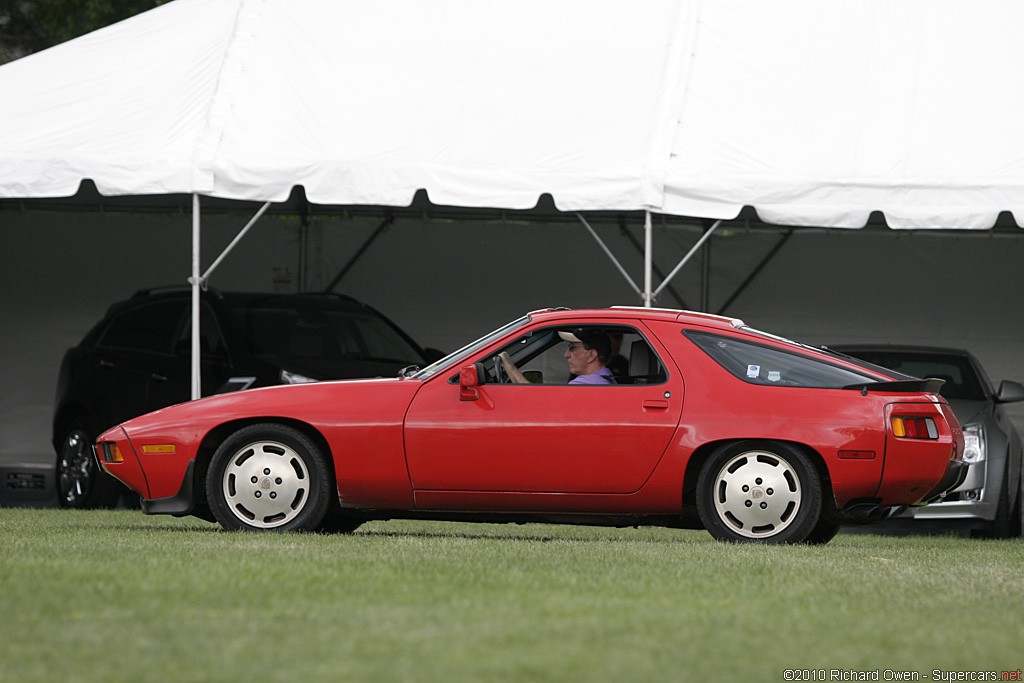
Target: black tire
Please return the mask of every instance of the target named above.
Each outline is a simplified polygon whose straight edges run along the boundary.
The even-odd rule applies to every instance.
[[[1016,505],[1016,513],[1015,517],[1016,531],[1016,537],[1024,537],[1024,464],[1022,464],[1020,476],[1019,488]]]
[[[1000,539],[1020,537],[1021,531],[1020,496],[1012,510],[1009,501],[1010,493],[1009,470],[1009,462],[1003,472],[1002,480],[1000,487],[995,516],[988,528],[980,530],[971,535],[977,538],[985,538]]]
[[[108,509],[116,506],[121,496],[127,489],[119,482],[103,470],[96,459],[93,447],[94,438],[92,430],[82,422],[74,422],[68,428],[57,448],[55,471],[55,483],[58,503],[61,508],[82,509]]]
[[[309,531],[318,529],[324,521],[331,498],[331,477],[327,462],[320,450],[310,439],[296,429],[278,424],[268,423],[248,426],[237,431],[222,443],[212,458],[206,482],[207,498],[214,516],[225,529],[263,531]]]
[[[704,464],[699,475],[697,490],[698,511],[706,529],[718,540],[736,542],[758,542],[768,544],[802,543],[810,539],[813,532],[818,536],[810,542],[822,543],[829,532],[835,533],[826,522],[819,527],[823,505],[823,486],[810,458],[799,449],[785,443],[745,441],[725,445],[712,454]]]

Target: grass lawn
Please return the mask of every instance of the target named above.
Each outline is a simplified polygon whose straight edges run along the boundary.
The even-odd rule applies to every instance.
[[[722,544],[700,531],[401,522],[370,523],[351,535],[229,533],[199,520],[144,516],[137,511],[0,510],[0,681],[785,681],[787,669],[856,671],[909,671],[932,677],[934,671],[1016,671],[1024,665],[1024,541],[976,541],[958,537],[842,535],[823,547],[770,547]]]

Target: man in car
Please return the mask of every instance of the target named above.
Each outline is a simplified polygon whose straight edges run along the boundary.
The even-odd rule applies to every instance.
[[[602,332],[593,332],[578,328],[572,332],[559,331],[559,336],[569,343],[565,356],[568,362],[570,373],[576,376],[568,384],[591,384],[595,385],[616,384],[611,370],[606,367],[611,354],[611,342],[609,336]]]
[[[607,334],[579,328],[571,332],[563,331],[558,332],[560,338],[569,343],[565,355],[568,362],[570,374],[575,375],[568,384],[602,385],[615,384],[615,380],[611,371],[606,367],[612,352],[611,340]],[[506,352],[501,352],[500,357],[503,368],[514,383],[528,383],[527,379],[515,366]]]

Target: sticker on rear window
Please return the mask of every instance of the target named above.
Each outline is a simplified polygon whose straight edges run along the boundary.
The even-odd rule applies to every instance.
[[[748,365],[747,368],[747,374],[746,372],[748,378],[758,378],[760,371],[760,365]]]

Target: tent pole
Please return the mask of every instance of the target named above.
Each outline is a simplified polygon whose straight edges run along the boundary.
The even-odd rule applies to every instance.
[[[619,227],[621,235],[628,240],[642,258],[644,254],[644,247],[636,237],[628,230],[624,219],[620,217]],[[667,287],[669,293],[674,297],[678,304],[679,308],[686,309],[690,308],[680,293],[670,284]],[[656,277],[664,281],[664,274],[658,266],[658,265],[652,262],[652,279]]]
[[[667,285],[670,281],[715,231],[721,224],[722,220],[717,220],[702,236],[697,242],[669,274],[654,293],[655,298]]]
[[[645,210],[645,222],[644,227],[645,233],[644,266],[644,288],[643,295],[644,307],[648,308],[652,307],[654,297],[660,292],[660,288],[657,292],[652,293],[652,275],[653,253],[653,244],[651,214],[649,210]],[[671,274],[662,286],[671,278]]]
[[[191,337],[191,400],[199,399],[201,395],[200,372],[200,330],[199,326],[200,312],[200,289],[202,282],[200,275],[200,202],[198,194],[193,193],[192,212],[192,275],[189,279],[192,289],[191,312],[192,316]]]
[[[604,242],[581,214],[577,212],[577,216],[580,221],[589,232],[627,281],[638,294],[642,294],[640,289],[619,261]]]

